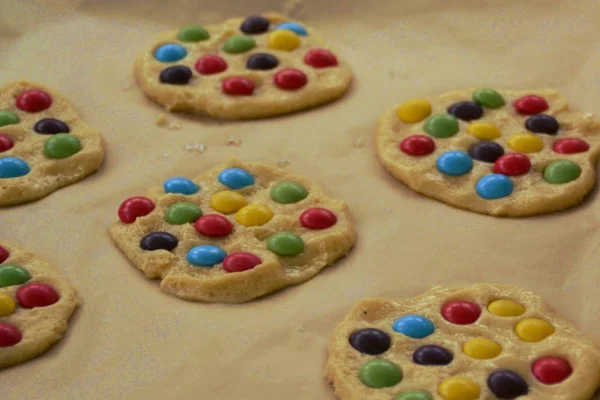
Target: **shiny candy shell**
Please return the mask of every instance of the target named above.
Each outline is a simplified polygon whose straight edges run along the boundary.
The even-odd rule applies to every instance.
[[[574,138],[561,138],[555,142],[553,146],[553,150],[557,153],[564,154],[572,154],[584,152],[588,151],[590,147],[588,143],[580,139]]]
[[[13,346],[17,344],[21,341],[23,336],[21,332],[18,328],[13,325],[4,322],[0,322],[0,348],[5,347],[9,347]]]
[[[10,315],[14,312],[15,308],[15,303],[11,296],[5,293],[0,293],[0,317],[2,317]]]
[[[270,195],[271,199],[279,203],[284,204],[293,204],[298,202],[304,199],[308,196],[308,190],[301,184],[296,182],[290,181],[282,181],[273,186],[270,191]]]
[[[270,26],[270,22],[266,17],[258,16],[252,16],[248,17],[244,20],[240,26],[241,31],[247,34],[259,34],[267,32]]]
[[[14,147],[14,141],[7,135],[0,133],[0,153],[7,151]]]
[[[440,114],[429,117],[424,124],[424,131],[430,135],[439,138],[447,138],[452,136],[459,132],[459,124],[457,119],[453,115],[447,114]]]
[[[275,29],[277,30],[281,30],[282,29],[291,31],[295,33],[300,36],[305,36],[309,35],[305,27],[297,23],[293,22],[288,22],[277,25]]]
[[[361,368],[359,375],[361,382],[365,385],[371,388],[381,388],[394,386],[402,380],[403,376],[402,370],[395,364],[387,360],[381,359],[374,359],[366,362]]]
[[[140,248],[150,251],[161,250],[171,251],[177,247],[179,240],[173,235],[167,232],[162,232],[152,232],[146,235],[141,239],[140,244]]]
[[[560,358],[554,357],[545,357],[538,359],[533,363],[532,372],[536,379],[546,385],[554,385],[562,382],[570,376],[573,372],[572,368],[568,362]]]
[[[335,214],[328,210],[323,208],[311,208],[306,210],[301,214],[299,218],[302,225],[306,228],[315,230],[320,229],[326,229],[336,224],[337,222],[337,218]]]
[[[267,205],[258,203],[254,203],[246,206],[239,210],[236,214],[235,218],[238,223],[247,227],[256,226],[261,226],[267,223],[274,217],[274,213]]]
[[[557,133],[559,129],[559,123],[555,118],[550,115],[544,114],[538,114],[530,117],[526,120],[525,125],[528,130],[532,132],[549,134],[553,135]]]
[[[4,263],[9,257],[10,256],[10,252],[5,248],[0,245],[0,264]],[[0,268],[1,270],[1,266]]]
[[[189,263],[195,266],[206,267],[212,267],[222,262],[226,258],[227,254],[224,250],[219,247],[212,245],[200,245],[195,247],[188,251],[186,258]]]
[[[409,155],[416,156],[421,156],[431,154],[435,149],[435,143],[430,137],[423,135],[412,135],[403,139],[399,146],[400,150],[405,153]]]
[[[529,391],[529,388],[525,379],[515,372],[507,369],[500,369],[495,371],[488,377],[487,382],[488,386],[492,393],[500,399],[515,399],[521,396],[527,395]]]
[[[252,269],[261,264],[262,260],[258,256],[254,254],[249,252],[240,251],[231,253],[223,260],[223,268],[227,273],[241,272]]]
[[[155,59],[159,61],[164,63],[175,62],[180,60],[187,56],[187,52],[186,48],[178,44],[174,43],[168,43],[160,46],[155,50],[154,55]]]
[[[518,152],[525,153],[530,153],[539,152],[543,149],[544,145],[542,140],[538,137],[532,134],[528,133],[518,133],[514,134],[508,139],[507,144],[510,148]]]
[[[44,91],[35,89],[23,91],[17,98],[16,101],[16,106],[21,110],[32,113],[39,112],[48,109],[52,104],[52,98],[50,94]]]
[[[239,168],[229,168],[224,170],[219,174],[218,179],[220,183],[230,188],[235,190],[250,186],[255,184],[255,178],[251,173],[246,170]]]
[[[176,85],[183,85],[188,84],[192,76],[192,71],[188,67],[181,65],[177,65],[168,67],[161,71],[159,77],[159,81],[162,83]]]
[[[453,359],[453,354],[448,350],[440,346],[434,345],[425,345],[417,349],[413,354],[413,362],[420,365],[431,365],[440,366],[447,365],[451,363]]]
[[[60,297],[56,290],[50,285],[42,283],[28,283],[19,288],[16,293],[16,299],[23,308],[29,308],[46,307],[56,303],[59,301]]]
[[[246,64],[246,68],[252,70],[270,70],[277,67],[279,63],[278,59],[274,56],[270,54],[266,53],[258,53],[250,56]]]
[[[213,195],[210,200],[210,204],[213,209],[218,212],[225,214],[231,214],[236,212],[243,207],[247,205],[247,202],[244,196],[239,193],[232,191],[227,190],[218,192]]]
[[[53,118],[46,118],[39,120],[34,126],[34,130],[38,133],[45,134],[70,133],[70,128],[66,123],[61,120]]]
[[[297,90],[303,87],[307,84],[308,80],[306,74],[300,70],[292,68],[283,69],[275,74],[274,79],[275,84],[281,89],[286,90]]]
[[[471,158],[467,153],[461,151],[453,150],[442,154],[438,158],[436,162],[437,169],[444,174],[452,176],[458,176],[463,175],[471,171],[473,167],[473,162]]]
[[[224,79],[222,83],[222,89],[224,93],[234,96],[247,96],[252,95],[256,87],[253,81],[245,78],[239,77],[229,77]]]
[[[9,286],[20,285],[30,280],[31,276],[29,272],[24,268],[16,265],[3,264],[5,265],[0,265],[0,288]]]
[[[217,55],[203,55],[195,63],[194,67],[198,73],[205,75],[210,75],[219,73],[227,70],[228,66],[227,62],[224,59]]]
[[[168,223],[176,225],[180,225],[194,222],[204,214],[197,204],[189,202],[180,202],[170,205],[165,212],[164,218]]]
[[[470,121],[478,119],[482,117],[483,113],[483,109],[478,103],[470,101],[462,101],[464,102],[459,102],[452,105],[448,108],[447,112],[464,121]]]
[[[202,26],[196,25],[188,25],[181,28],[178,33],[178,40],[185,42],[196,42],[203,41],[209,39],[210,35]]]
[[[394,400],[433,400],[433,397],[428,393],[424,391],[410,391],[402,393],[395,397]]]
[[[416,339],[422,339],[434,333],[435,327],[432,321],[424,316],[412,314],[408,314],[396,319],[393,324],[394,331],[398,332],[408,337]]]
[[[82,150],[81,142],[75,137],[66,133],[58,133],[47,139],[44,144],[44,154],[48,157],[54,159],[61,159],[70,157]]]
[[[228,39],[223,46],[223,50],[228,53],[233,54],[237,54],[246,52],[256,47],[256,42],[252,37],[244,35],[237,35]]]
[[[195,194],[200,190],[199,186],[189,179],[182,177],[174,177],[168,179],[164,182],[163,187],[166,193],[171,193],[187,195],[191,195]]]
[[[316,69],[328,68],[338,66],[338,61],[334,54],[328,50],[324,49],[310,49],[306,54],[304,58],[304,63]]]
[[[387,333],[381,330],[373,328],[365,328],[356,331],[351,334],[349,338],[349,342],[352,347],[363,354],[376,355],[386,352],[391,346],[391,338]]]
[[[468,340],[463,346],[463,353],[472,358],[482,360],[495,358],[500,354],[502,350],[501,346],[497,343],[489,339],[482,337],[479,337]]]
[[[277,30],[270,33],[268,37],[268,47],[271,49],[286,51],[293,51],[301,45],[301,40],[299,36],[295,33],[289,30]]]
[[[512,194],[514,186],[511,180],[503,174],[490,174],[485,176],[484,176],[477,181],[475,189],[477,194],[481,197],[487,200],[492,200],[506,197]]]
[[[422,121],[430,115],[432,111],[432,107],[430,102],[426,99],[414,99],[403,102],[396,110],[396,113],[399,119],[403,122],[413,124]]]
[[[17,124],[21,121],[18,115],[12,112],[6,111],[0,111],[0,127]]]
[[[500,108],[505,105],[505,101],[503,97],[496,91],[492,89],[486,88],[474,90],[473,96],[473,100],[484,107],[494,109]]]
[[[21,177],[26,175],[30,172],[30,168],[28,164],[22,159],[17,157],[2,157],[0,160],[0,178],[16,178]]]
[[[508,176],[517,176],[525,174],[529,172],[531,168],[531,162],[527,156],[523,154],[519,153],[508,153],[497,159],[494,165],[494,172]]]
[[[295,256],[301,253],[304,249],[305,245],[303,239],[297,235],[291,232],[278,232],[270,237],[267,241],[267,249],[276,254],[280,256]]]
[[[531,318],[519,322],[515,327],[515,332],[519,338],[527,342],[538,342],[543,340],[554,333],[554,327],[547,322],[539,319]]]
[[[498,138],[502,136],[500,129],[494,125],[490,123],[484,122],[472,122],[467,128],[467,132],[473,136],[481,140],[493,140]]]
[[[502,146],[495,142],[491,141],[482,141],[477,143],[469,149],[469,154],[473,159],[484,162],[492,163],[499,159],[504,153]]]
[[[216,214],[208,214],[210,215],[205,215],[196,220],[194,224],[194,228],[201,234],[205,236],[212,237],[221,237],[229,235],[233,230],[233,226],[230,221],[226,218],[220,215]]]
[[[468,325],[477,321],[481,314],[481,310],[479,306],[473,302],[457,300],[459,301],[452,301],[444,305],[442,309],[442,317],[449,322],[460,325]]]
[[[149,199],[145,197],[139,196],[129,198],[122,202],[118,210],[118,214],[119,218],[123,223],[129,224],[134,223],[137,218],[145,216],[149,214],[154,210],[155,206],[153,202]]]
[[[578,178],[581,174],[581,167],[576,163],[572,161],[566,160],[560,160],[550,163],[544,170],[543,177],[546,182],[554,184],[562,184],[570,182]]]
[[[479,399],[481,392],[479,385],[474,381],[469,378],[458,376],[455,376],[444,379],[438,387],[438,392],[444,400],[475,400]]]
[[[491,302],[488,306],[488,311],[492,314],[497,316],[506,317],[512,317],[519,316],[525,313],[525,307],[518,303],[511,300],[502,299]]]
[[[530,115],[537,114],[546,111],[549,107],[547,101],[543,98],[539,96],[535,95],[526,95],[514,101],[513,105],[519,114]]]

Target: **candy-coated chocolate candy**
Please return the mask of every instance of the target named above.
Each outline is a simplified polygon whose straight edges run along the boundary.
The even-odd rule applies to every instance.
[[[0,153],[7,151],[14,147],[14,141],[7,135],[0,133]]]
[[[296,203],[304,199],[308,196],[308,190],[301,184],[296,182],[290,181],[283,181],[278,183],[271,188],[270,195],[271,199],[279,203],[284,204],[291,204]]]
[[[208,214],[210,215],[205,215],[196,220],[194,224],[195,229],[201,234],[210,237],[221,237],[229,235],[233,231],[233,226],[230,221],[226,218],[220,215],[216,214]]]
[[[187,56],[187,51],[185,47],[175,43],[168,43],[160,46],[155,50],[154,55],[155,59],[161,62],[165,63],[174,62],[178,61],[182,59]]]
[[[589,144],[584,141],[580,139],[574,138],[563,138],[556,141],[553,146],[553,150],[558,153],[563,154],[573,154],[578,153],[585,152],[589,150]]]
[[[505,105],[505,101],[503,97],[496,91],[492,89],[486,88],[474,90],[473,96],[473,100],[484,107],[488,108],[495,109],[499,108]]]
[[[268,31],[270,24],[269,20],[261,16],[251,16],[246,18],[240,26],[240,30],[245,33],[250,34],[260,34]]]
[[[181,28],[177,35],[178,40],[185,42],[196,42],[203,41],[209,39],[210,35],[202,26],[196,25],[188,25]]]
[[[18,115],[12,112],[6,111],[0,111],[0,127],[17,124],[21,121]]]
[[[435,143],[430,137],[422,135],[414,135],[404,138],[399,146],[400,150],[405,153],[410,155],[417,156],[427,155],[432,153],[435,149]]]
[[[164,218],[168,223],[176,225],[180,225],[194,222],[204,214],[197,204],[189,202],[180,202],[169,206],[165,212]]]
[[[246,206],[239,210],[236,214],[235,218],[237,222],[243,225],[248,227],[255,226],[261,226],[269,222],[273,218],[274,214],[272,210],[266,205],[258,203],[254,203]]]
[[[425,345],[417,349],[413,354],[413,362],[420,365],[434,365],[438,366],[447,365],[451,363],[453,359],[453,354],[448,350],[440,346],[434,345]]]
[[[167,179],[164,183],[163,187],[166,193],[172,193],[188,195],[196,194],[200,189],[198,185],[191,180],[187,178],[181,177],[175,177]]]
[[[305,27],[295,22],[287,22],[278,25],[274,28],[277,30],[281,30],[282,29],[291,31],[295,33],[300,36],[305,36],[309,35]]]
[[[127,199],[122,202],[118,210],[118,214],[119,218],[123,223],[130,224],[134,222],[137,218],[145,216],[149,214],[154,210],[155,206],[153,202],[149,199],[145,197],[140,196],[136,196]]]
[[[512,135],[508,140],[507,144],[510,148],[518,152],[525,153],[529,153],[538,152],[542,150],[544,145],[542,140],[538,137],[532,134],[528,133],[520,133]]]
[[[13,313],[15,309],[15,303],[11,296],[5,293],[0,293],[0,317],[8,316],[9,315]]]
[[[192,71],[188,67],[181,65],[177,65],[168,67],[160,72],[159,79],[161,83],[176,85],[184,85],[188,83],[192,77]]]
[[[519,316],[525,313],[525,307],[518,303],[511,300],[501,299],[491,302],[488,306],[488,311],[492,314],[503,317],[510,317]]]
[[[39,112],[48,109],[52,104],[52,98],[50,94],[46,92],[41,90],[31,89],[23,92],[17,97],[16,102],[16,106],[21,110],[32,113]]]
[[[453,150],[442,154],[438,158],[436,162],[437,169],[444,174],[452,176],[459,176],[467,173],[471,171],[473,167],[473,162],[470,156],[462,151]]]
[[[224,185],[234,190],[241,189],[245,187],[250,186],[255,184],[255,178],[251,173],[246,170],[239,168],[227,168],[220,173],[218,177],[219,182]]]
[[[554,333],[554,329],[552,325],[545,321],[539,319],[531,318],[519,322],[515,328],[515,332],[519,338],[527,342],[537,342],[541,341]]]
[[[11,265],[5,264],[0,266],[0,287],[5,287],[22,284],[30,280],[31,276],[29,272],[25,269],[21,267],[16,265]]]
[[[531,168],[531,162],[529,158],[525,155],[520,153],[508,153],[497,159],[494,165],[494,172],[508,176],[516,176],[524,174],[528,172]]]
[[[214,210],[224,214],[230,214],[236,212],[247,204],[245,197],[239,193],[231,191],[224,191],[218,192],[213,195],[210,200],[210,205]]]
[[[448,113],[454,115],[455,117],[464,121],[470,121],[478,119],[483,115],[483,109],[478,103],[470,101],[463,101],[454,104],[450,106],[447,110]]]
[[[479,306],[471,301],[452,301],[444,305],[442,309],[442,316],[448,321],[454,324],[463,325],[473,324],[478,319],[481,314],[481,310]]]
[[[1,246],[0,247],[0,264],[4,263],[8,258],[10,256],[10,252],[5,248]]]
[[[493,341],[483,337],[479,337],[468,340],[463,346],[463,353],[472,358],[482,360],[495,358],[500,354],[502,350],[501,346],[497,343]]]
[[[430,115],[432,111],[432,107],[430,102],[426,99],[415,99],[406,101],[399,106],[396,111],[398,118],[403,122],[413,124],[422,121]]]
[[[480,393],[480,387],[476,382],[468,378],[459,376],[452,376],[454,377],[447,378],[439,385],[438,392],[444,400],[474,400],[479,399]]]
[[[387,333],[381,330],[373,328],[366,328],[353,332],[349,338],[349,342],[353,348],[362,353],[372,355],[377,355],[385,352],[391,347],[391,338]]]
[[[556,384],[561,382],[568,378],[572,373],[572,368],[568,362],[560,358],[554,357],[545,357],[538,359],[533,363],[532,372],[536,379],[543,383],[543,384],[550,385]]]
[[[19,288],[16,293],[16,298],[22,308],[29,308],[46,307],[56,303],[59,301],[60,297],[56,290],[50,285],[42,283],[28,283]]]
[[[501,131],[494,125],[490,123],[484,122],[472,122],[467,128],[467,132],[473,136],[481,140],[493,140],[501,137]]]
[[[305,64],[317,69],[332,67],[338,66],[338,61],[334,54],[328,50],[324,49],[310,49],[306,54],[304,58]]]
[[[291,31],[287,30],[277,30],[270,33],[268,37],[268,48],[285,51],[293,51],[301,45],[301,41],[299,36],[295,33]]]
[[[403,376],[402,370],[396,365],[388,360],[380,359],[372,359],[374,360],[367,361],[361,368],[359,375],[361,382],[365,385],[371,388],[381,388],[394,386],[402,380]]]
[[[480,161],[490,163],[494,163],[498,159],[504,154],[504,150],[501,145],[495,142],[491,141],[482,141],[476,143],[469,151],[469,155],[474,159]]]
[[[241,272],[252,269],[262,263],[262,261],[259,257],[254,254],[249,252],[240,251],[231,253],[223,260],[223,269],[227,272],[231,273],[236,272]]]
[[[311,208],[306,210],[300,215],[299,219],[302,225],[306,228],[315,230],[318,229],[325,229],[331,227],[337,223],[337,218],[335,214],[328,210],[323,208]]]
[[[576,179],[580,176],[581,172],[581,167],[577,163],[567,160],[559,160],[551,163],[546,167],[543,174],[544,180],[549,183],[556,184],[562,184],[570,182]]]
[[[18,328],[13,325],[4,322],[0,322],[0,348],[5,347],[10,347],[15,345],[19,343],[22,339],[22,333]]]
[[[301,71],[297,69],[291,68],[287,68],[282,70],[275,74],[274,79],[275,84],[280,88],[286,90],[295,90],[299,89],[303,87],[307,84],[308,80],[307,76]]]
[[[440,114],[429,117],[426,121],[424,127],[424,131],[430,135],[439,138],[447,138],[452,136],[456,134],[459,130],[459,126],[458,121],[453,115],[447,114]]]
[[[515,399],[521,396],[525,396],[530,391],[527,382],[517,373],[513,371],[505,369],[500,369],[495,371],[488,377],[487,382],[489,389],[494,395],[500,399]]]
[[[531,115],[540,113],[546,111],[549,107],[547,101],[543,98],[539,96],[535,95],[526,95],[514,101],[513,105],[518,112],[525,115]]]
[[[228,39],[223,46],[223,50],[228,53],[234,54],[243,53],[248,51],[252,49],[256,46],[256,42],[252,37],[244,35],[237,35]]]
[[[203,55],[196,61],[195,65],[195,69],[201,74],[206,75],[210,75],[219,73],[224,71],[228,68],[228,64],[224,59],[217,55]]]
[[[498,199],[509,196],[513,192],[514,188],[512,181],[504,175],[500,174],[489,174],[479,179],[476,185],[476,191],[479,196],[485,199],[490,200]]]
[[[258,53],[250,56],[246,64],[246,68],[253,70],[270,70],[277,67],[279,63],[278,59],[274,56],[270,54],[266,53]]]
[[[70,133],[70,129],[68,125],[64,122],[58,119],[52,118],[45,118],[40,120],[34,125],[34,129],[37,133],[44,134]]]
[[[237,96],[252,95],[255,89],[255,85],[253,81],[245,78],[239,77],[230,77],[223,80],[222,84],[222,88],[225,93],[231,95]]]
[[[81,142],[75,137],[66,133],[59,133],[48,138],[44,144],[44,154],[50,158],[55,159],[61,159],[70,157],[82,150]]]
[[[425,317],[420,315],[408,314],[396,319],[393,324],[393,330],[411,338],[422,339],[434,333],[435,327],[432,321]]]
[[[555,134],[559,131],[559,124],[557,120],[553,117],[549,115],[545,114],[537,114],[539,115],[534,115],[528,118],[525,123],[525,126],[529,131],[538,133]]]
[[[25,161],[20,158],[16,157],[4,157],[0,159],[0,178],[15,178],[27,175],[30,171],[30,167]]]
[[[195,266],[206,267],[212,267],[222,262],[226,258],[227,254],[224,250],[219,247],[212,245],[200,245],[192,248],[187,254],[186,258],[189,263]]]
[[[156,231],[158,232],[152,232],[146,235],[141,239],[140,244],[140,248],[150,251],[161,250],[171,251],[177,247],[179,241],[175,236],[167,232]]]
[[[394,400],[433,400],[433,398],[428,392],[422,391],[408,391],[410,392],[405,392],[395,397]]]
[[[295,256],[299,254],[303,251],[305,246],[304,242],[301,237],[291,232],[280,232],[273,235],[268,239],[267,244],[267,249],[276,254],[282,256]]]

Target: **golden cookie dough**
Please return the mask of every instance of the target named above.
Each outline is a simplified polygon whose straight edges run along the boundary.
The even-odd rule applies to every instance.
[[[79,302],[76,292],[61,272],[32,254],[16,246],[0,243],[0,369],[22,363],[40,355],[62,338],[68,327],[68,322]]]
[[[377,134],[377,152],[380,161],[392,175],[415,191],[453,206],[484,214],[512,217],[529,216],[557,211],[579,204],[595,185],[596,177],[595,169],[600,151],[600,126],[592,114],[570,112],[567,100],[555,90],[516,91],[480,89],[448,92],[442,95],[408,101],[386,112],[381,119]],[[435,166],[439,159],[451,164],[447,171],[458,175],[443,173]],[[525,123],[531,116],[533,129],[554,132],[549,134],[527,130]],[[449,114],[448,108],[458,103],[463,103],[453,112],[461,115],[464,120]],[[484,154],[488,161],[473,158],[470,151],[479,151],[477,158]],[[529,111],[529,115],[517,111],[514,105],[518,99],[523,111]],[[500,145],[504,154],[499,161],[493,162],[500,153],[495,153]],[[557,121],[560,127],[556,133],[552,127]],[[485,192],[482,197],[475,188],[479,187]],[[447,154],[440,159],[441,154],[457,151],[463,152]],[[469,157],[472,161],[472,169],[468,169]],[[527,157],[530,161],[530,169],[527,173]],[[484,112],[478,119],[478,108]],[[544,110],[544,99],[549,107]],[[555,145],[562,153],[556,152]]]
[[[137,197],[124,200],[119,210],[119,220],[110,227],[110,235],[129,260],[149,278],[161,279],[161,290],[181,298],[195,301],[237,303],[245,302],[287,286],[307,281],[336,260],[346,255],[354,245],[356,236],[348,209],[344,202],[327,197],[319,186],[304,178],[270,166],[256,163],[246,163],[232,159],[226,163],[215,167],[191,180],[179,177],[168,179],[163,185],[152,188],[145,197]],[[198,263],[199,258],[209,263]]]
[[[12,205],[36,200],[49,194],[60,188],[76,182],[97,170],[102,162],[104,154],[102,137],[100,133],[82,122],[66,99],[52,90],[41,85],[24,81],[20,81],[6,86],[0,89],[0,206]],[[65,123],[70,132],[64,132]],[[45,133],[37,132],[36,126]],[[30,111],[21,110],[27,107]]]
[[[437,287],[415,298],[394,300],[375,298],[360,300],[332,334],[326,368],[326,377],[333,384],[337,397],[346,400],[481,400],[508,399],[531,400],[545,399],[562,400],[589,400],[600,383],[600,353],[586,337],[568,322],[562,319],[537,295],[514,286],[490,284],[479,284],[469,287],[453,289]],[[420,393],[422,397],[409,397],[410,392]]]
[[[221,119],[252,119],[281,115],[317,106],[337,99],[348,90],[352,79],[351,69],[338,55],[329,50],[327,44],[313,28],[302,24],[307,33],[306,37],[286,29],[274,29],[281,23],[298,23],[275,13],[267,13],[262,16],[270,21],[267,32],[246,35],[240,28],[246,18],[234,18],[217,25],[202,27],[185,27],[180,31],[165,32],[147,49],[136,58],[133,72],[146,95],[170,111],[184,111],[204,114]],[[266,53],[277,58],[277,65],[270,69],[247,69],[247,60],[258,53]],[[303,72],[307,80],[303,87],[296,78],[288,76],[286,81],[293,86],[282,90],[275,82],[276,75],[285,76],[284,69],[294,69]],[[317,68],[305,63],[305,57],[310,50],[325,50],[338,61],[334,63],[321,63],[329,58],[321,56]],[[185,56],[179,59],[184,53],[171,52],[163,59],[174,61],[162,62],[155,57],[155,51],[165,44],[174,44],[185,47]],[[248,88],[248,83],[230,83],[237,91],[241,90],[245,95],[226,94],[223,88],[224,82],[231,78],[243,78],[256,88]],[[214,61],[206,63],[205,67],[200,67],[201,72],[195,67],[202,56],[217,56],[226,62],[226,69],[215,65]],[[160,76],[167,69],[172,67],[180,69],[171,74],[169,79],[177,84],[161,82]],[[268,62],[261,64],[266,68]]]

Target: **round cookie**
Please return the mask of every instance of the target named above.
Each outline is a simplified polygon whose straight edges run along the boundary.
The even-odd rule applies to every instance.
[[[394,300],[373,298],[360,300],[332,334],[326,368],[327,379],[333,384],[336,395],[343,400],[363,399],[380,400],[473,400],[520,399],[589,400],[600,384],[600,353],[586,337],[571,324],[562,319],[537,295],[514,286],[490,284],[480,284],[469,287],[453,289],[437,287],[415,298]]]
[[[0,243],[0,369],[25,362],[41,354],[61,339],[68,327],[68,322],[79,302],[75,291],[60,271],[28,252],[16,246]]]
[[[352,79],[351,69],[339,56],[329,49],[326,43],[314,29],[275,13],[267,13],[262,16],[230,19],[221,24],[203,27],[195,25],[182,27],[179,31],[167,32],[158,37],[156,41],[135,59],[134,72],[141,87],[146,95],[170,111],[182,111],[198,113],[224,119],[248,119],[261,118],[285,114],[317,106],[337,99],[348,90]]]
[[[581,202],[594,186],[596,179],[595,167],[600,153],[600,125],[591,114],[569,112],[566,99],[554,90],[516,91],[485,89],[455,91],[432,97],[407,101],[385,113],[380,122],[377,135],[377,149],[379,160],[392,175],[415,191],[457,207],[484,214],[512,217],[528,216],[552,212],[571,207]]]
[[[327,197],[317,185],[304,178],[270,166],[254,163],[243,163],[233,159],[227,163],[219,165],[192,179],[180,177],[169,178],[160,186],[152,188],[145,197],[132,197],[122,202],[118,212],[119,220],[111,226],[110,233],[113,240],[131,262],[149,278],[160,279],[162,291],[184,299],[209,302],[242,303],[284,287],[306,281],[349,252],[355,242],[355,232],[346,203]]]
[[[64,186],[77,182],[98,169],[103,159],[103,140],[101,134],[83,123],[67,100],[56,92],[37,84],[22,81],[10,84],[0,89],[0,206],[12,205],[35,200],[45,196]]]

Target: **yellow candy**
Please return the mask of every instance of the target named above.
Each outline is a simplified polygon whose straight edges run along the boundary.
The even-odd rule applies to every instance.
[[[510,148],[518,152],[525,153],[529,153],[538,152],[543,149],[543,141],[538,137],[532,134],[526,133],[513,134],[508,140],[507,143]]]
[[[211,197],[210,204],[214,210],[224,214],[230,214],[238,211],[243,207],[247,205],[246,199],[239,193],[231,191],[222,191],[215,194]]]
[[[431,114],[432,110],[431,103],[426,99],[415,99],[413,100],[409,100],[401,104],[397,109],[397,115],[400,120],[406,123],[413,123],[420,122]]]
[[[480,394],[480,389],[478,384],[469,378],[461,377],[451,377],[444,380],[439,386],[438,391],[444,400],[475,400],[479,398]]]
[[[282,29],[283,30],[276,30],[269,34],[268,41],[268,47],[272,49],[282,50],[287,51],[292,51],[299,47],[301,43],[300,37],[295,33],[291,31]]]
[[[516,334],[523,340],[529,342],[538,342],[544,339],[553,334],[555,330],[552,325],[551,325],[545,321],[538,319],[527,319],[520,322],[516,325],[515,330]]]
[[[238,211],[235,218],[237,222],[245,226],[260,226],[265,224],[273,218],[274,214],[269,207],[263,204],[257,204],[252,204],[244,207]]]
[[[491,302],[488,306],[488,311],[493,314],[499,316],[505,317],[509,317],[520,316],[525,312],[525,308],[520,304],[510,300],[498,300]]]
[[[463,352],[468,356],[472,358],[484,360],[493,358],[497,356],[501,353],[502,348],[499,344],[491,340],[482,337],[478,337],[470,340],[465,343],[463,347]]]
[[[15,304],[13,299],[9,295],[2,293],[0,293],[0,317],[7,316],[13,313],[15,309]]]
[[[473,122],[467,127],[467,132],[473,136],[481,140],[492,140],[501,137],[501,131],[494,125],[489,123],[483,122]]]

